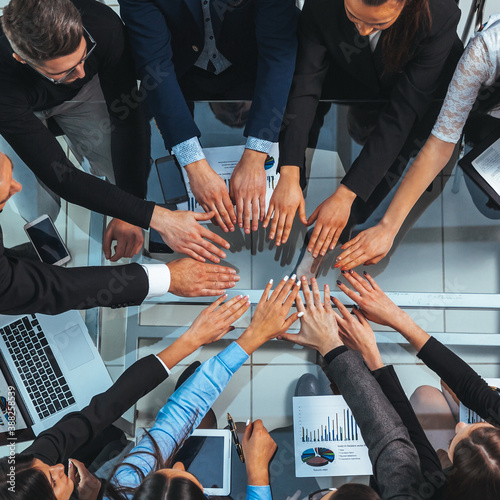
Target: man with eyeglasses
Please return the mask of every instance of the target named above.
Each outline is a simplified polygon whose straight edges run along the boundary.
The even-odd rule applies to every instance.
[[[211,242],[229,248],[225,241],[197,222],[210,216],[188,212],[172,212],[145,200],[150,162],[150,138],[144,99],[138,90],[122,22],[112,9],[95,0],[12,0],[3,10],[0,38],[0,134],[3,138],[0,147],[12,159],[16,176],[24,186],[24,196],[18,195],[17,206],[25,220],[32,220],[44,212],[55,218],[59,211],[59,196],[73,203],[113,217],[105,233],[103,244],[105,256],[114,261],[122,257],[131,257],[140,251],[143,243],[142,228],[155,228],[171,248],[204,262],[207,258],[217,263],[226,255]],[[93,176],[75,168],[56,138],[56,133],[64,133],[70,149],[80,164],[89,165]],[[114,256],[111,248],[113,239],[117,241]],[[161,73],[154,76],[161,80]]]

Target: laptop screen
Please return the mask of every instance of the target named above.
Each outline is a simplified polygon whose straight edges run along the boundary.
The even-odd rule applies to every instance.
[[[34,435],[30,427],[32,423],[21,396],[8,368],[2,353],[0,351],[0,445],[4,445],[9,444],[15,441],[19,442],[34,439]]]

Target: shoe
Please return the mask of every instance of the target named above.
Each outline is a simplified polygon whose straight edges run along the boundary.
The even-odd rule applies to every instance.
[[[306,373],[299,378],[296,385],[294,396],[315,396],[320,394],[319,383],[317,377],[310,373]]]
[[[192,375],[201,364],[199,361],[195,361],[184,370],[179,377],[175,386],[175,390],[176,390]]]

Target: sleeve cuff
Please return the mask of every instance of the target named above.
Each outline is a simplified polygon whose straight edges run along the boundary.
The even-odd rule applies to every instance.
[[[270,141],[250,136],[248,136],[245,148],[269,154],[273,143]]]
[[[194,137],[172,147],[172,152],[176,157],[181,167],[184,167],[189,164],[193,162],[201,160],[205,158],[203,151],[198,138]]]
[[[247,491],[246,500],[270,500],[272,499],[270,487],[269,485],[265,486],[259,486],[247,485]]]
[[[149,288],[148,289],[148,293],[145,300],[151,298],[165,295],[169,290],[171,279],[170,270],[166,264],[141,264],[145,271],[148,277]]]
[[[228,347],[221,352],[218,356],[220,360],[233,374],[248,360],[249,356],[242,348],[237,342],[232,342]]]
[[[342,346],[336,347],[336,348],[327,353],[324,357],[325,363],[329,364],[338,356],[343,353],[347,351],[349,349],[344,345]]]
[[[162,360],[156,354],[155,356],[156,358],[161,364],[164,368],[167,373],[168,376],[170,376],[170,370]]]

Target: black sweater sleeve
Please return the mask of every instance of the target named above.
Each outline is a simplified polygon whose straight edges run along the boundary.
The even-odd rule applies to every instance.
[[[420,460],[421,470],[424,480],[430,482],[435,490],[432,499],[441,498],[442,492],[442,488],[445,483],[445,477],[438,456],[426,436],[408,399],[401,385],[393,366],[385,366],[371,373],[377,381],[385,395],[398,414],[408,430],[409,436],[417,451]]]
[[[168,377],[166,370],[153,354],[138,361],[122,374],[118,380],[105,392],[95,396],[87,407],[78,412],[71,413],[62,418],[58,423],[38,436],[30,447],[25,450],[22,454],[32,454],[37,458],[49,465],[66,462],[77,449],[91,441],[91,439],[117,419],[143,396],[148,393]]]
[[[484,419],[488,421],[500,424],[500,397],[498,393],[492,390],[484,380],[464,361],[432,336],[421,349],[417,356],[443,380],[456,395],[461,402],[470,409],[474,411]]]

